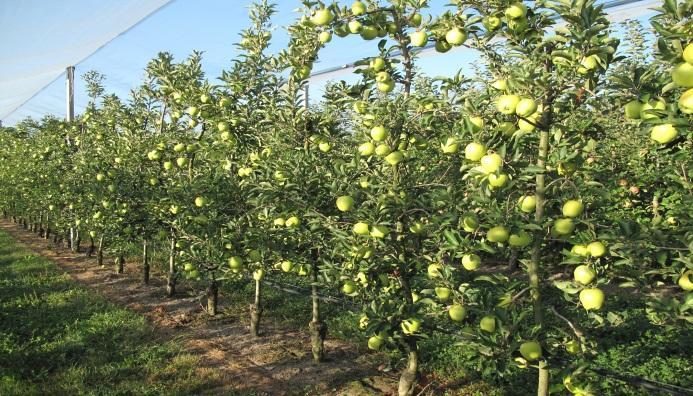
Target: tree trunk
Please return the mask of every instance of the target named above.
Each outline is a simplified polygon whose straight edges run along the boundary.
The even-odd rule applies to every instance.
[[[217,314],[218,294],[218,285],[216,280],[211,280],[208,286],[207,291],[207,312],[210,316],[214,316]]]
[[[256,280],[255,295],[254,304],[250,304],[250,332],[253,337],[259,337],[259,327],[263,311],[261,300],[261,280]]]
[[[142,272],[143,277],[142,282],[143,280],[143,284],[147,285],[149,284],[150,274],[149,255],[149,251],[148,240],[145,238],[143,242],[143,274]]]
[[[100,235],[97,251],[97,264],[101,267],[103,267],[103,247],[104,239],[103,234],[101,237]]]
[[[317,254],[314,254],[311,273],[311,289],[312,311],[312,319],[309,325],[309,331],[310,331],[313,360],[317,362],[324,360],[325,351],[324,350],[324,342],[327,332],[327,325],[321,321],[320,312],[320,303],[318,293],[318,277]]]
[[[398,391],[398,396],[411,396],[414,394],[414,390],[416,386],[418,374],[418,354],[416,341],[412,339],[407,341],[409,349],[408,353],[407,366],[403,371],[400,377]]]
[[[175,265],[176,243],[175,238],[171,237],[170,242],[169,265],[167,277],[167,285],[166,289],[168,297],[172,297],[175,293],[176,283],[176,269]]]
[[[96,249],[95,244],[93,237],[90,236],[89,238],[90,244],[88,249],[85,256],[91,258]]]
[[[538,385],[538,393],[537,391],[538,396],[549,396],[549,373],[548,364],[545,360],[541,360],[538,365],[539,372]]]
[[[79,229],[75,228],[74,231],[73,237],[74,237],[72,245],[72,252],[77,253],[80,251],[81,239],[81,237]]]
[[[122,274],[124,271],[125,260],[124,256],[121,252],[117,258],[116,257],[115,264],[115,272],[118,274]]]

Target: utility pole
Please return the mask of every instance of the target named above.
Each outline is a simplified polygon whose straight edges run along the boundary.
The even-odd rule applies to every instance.
[[[66,120],[71,123],[74,119],[74,74],[75,66],[68,66],[66,69],[66,74],[67,78],[66,81],[67,103]]]

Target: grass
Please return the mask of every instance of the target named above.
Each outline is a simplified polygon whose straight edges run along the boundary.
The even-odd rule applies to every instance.
[[[53,263],[20,247],[5,233],[0,231],[0,395],[68,394],[73,395],[154,395],[163,394],[176,395],[193,394],[216,385],[212,374],[200,375],[198,358],[186,353],[172,341],[159,338],[142,316],[111,304],[102,297],[73,281]]]
[[[4,233],[0,231],[0,395],[57,394],[89,394],[98,395],[133,394],[198,394],[219,384],[212,370],[198,369],[199,358],[186,353],[174,343],[157,337],[142,316],[110,304],[101,297],[73,281],[49,261],[21,249]],[[594,328],[587,320],[580,324],[597,343],[599,350],[591,365],[616,373],[638,376],[688,388],[693,386],[693,359],[688,351],[693,341],[690,326],[662,327],[649,323],[643,300],[631,297],[612,298],[610,305],[621,312],[625,320],[619,325]],[[421,343],[422,370],[439,383],[455,384],[447,395],[527,395],[535,386],[535,372],[509,367],[502,376],[496,370],[480,367],[477,354],[447,335],[437,334]],[[265,287],[263,297],[266,311],[263,322],[271,321],[291,329],[306,330],[310,315],[310,299]],[[337,304],[322,303],[322,311],[329,328],[329,337],[355,342],[365,351],[365,335],[357,329],[358,316]],[[254,291],[252,282],[225,282],[222,291],[222,308],[231,313],[246,312]],[[654,393],[611,378],[588,373],[583,379],[597,395],[649,395]],[[399,354],[364,354],[368,364],[391,362],[395,366],[401,362]],[[554,367],[552,383],[557,384],[556,394],[567,394],[560,384],[558,367]],[[275,281],[287,284],[296,283],[296,279],[278,277]],[[561,298],[559,293],[549,293],[548,300]]]

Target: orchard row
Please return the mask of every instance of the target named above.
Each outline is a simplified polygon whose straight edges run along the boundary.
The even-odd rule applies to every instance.
[[[458,0],[440,15],[424,17],[428,1],[392,0],[387,4],[356,0],[350,7],[304,1],[305,15],[288,28],[290,45],[277,54],[269,54],[274,6],[263,2],[250,9],[251,27],[242,32],[238,56],[215,84],[204,77],[197,52],[178,64],[165,52],[149,63],[145,81],[126,102],[105,93],[99,73],[85,75],[90,99],[88,110],[72,124],[49,117],[39,122],[29,120],[0,134],[0,209],[36,232],[77,249],[87,239],[90,254],[116,256],[116,272],[123,272],[127,248],[141,243],[143,282],[149,282],[151,245],[167,245],[167,293],[173,297],[179,279],[193,279],[206,286],[207,312],[215,315],[220,283],[232,279],[254,281],[256,293],[250,311],[250,331],[257,336],[261,325],[263,281],[278,275],[312,287],[311,345],[315,361],[323,360],[327,328],[320,310],[320,291],[341,293],[361,312],[358,324],[372,349],[400,350],[405,359],[399,385],[399,395],[415,394],[420,362],[419,341],[441,331],[456,335],[478,353],[479,362],[500,374],[531,367],[537,370],[537,394],[548,395],[550,375],[559,376],[567,391],[583,395],[593,394],[581,375],[599,345],[576,325],[604,327],[620,316],[609,304],[611,285],[656,289],[677,286],[673,303],[654,305],[653,314],[661,324],[686,325],[691,302],[691,117],[693,110],[693,48],[689,6],[668,1],[653,20],[659,42],[655,59],[639,58],[637,40],[621,51],[603,8],[593,1],[485,2]],[[329,83],[321,103],[308,107],[303,94],[321,48],[341,44],[332,36],[378,40],[373,54],[357,63],[358,83]],[[474,75],[432,79],[416,68],[417,57],[430,42],[441,55],[458,46],[477,53],[485,68]]]

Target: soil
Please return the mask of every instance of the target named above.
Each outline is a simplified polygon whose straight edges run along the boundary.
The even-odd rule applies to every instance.
[[[82,253],[75,253],[57,246],[11,222],[0,220],[0,229],[6,231],[27,248],[53,261],[75,280],[90,287],[111,301],[145,316],[162,337],[179,340],[189,352],[201,358],[201,373],[213,369],[219,381],[213,389],[209,389],[203,394],[304,395],[385,395],[396,394],[396,378],[378,370],[368,358],[364,358],[356,346],[339,340],[326,340],[327,360],[319,364],[313,363],[308,332],[279,328],[270,321],[263,325],[263,336],[256,338],[250,336],[245,313],[224,311],[223,295],[219,302],[222,313],[214,317],[207,316],[198,296],[190,290],[177,290],[177,295],[171,299],[165,296],[165,280],[153,274],[149,285],[142,284],[137,263],[127,263],[124,274],[115,274],[112,267],[113,258],[104,258],[105,267],[98,266],[95,257],[88,258]]]

